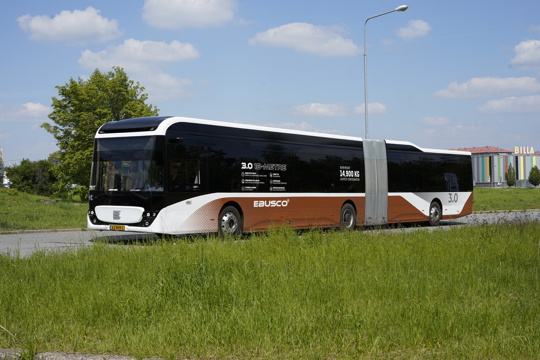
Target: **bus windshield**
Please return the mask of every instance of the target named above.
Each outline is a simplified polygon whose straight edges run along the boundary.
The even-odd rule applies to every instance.
[[[144,136],[146,137],[130,137],[108,138],[96,139],[96,156],[92,171],[90,187],[90,190],[109,192],[118,192],[159,191],[163,191],[163,186],[164,172],[163,166],[162,151],[156,151],[156,137]]]

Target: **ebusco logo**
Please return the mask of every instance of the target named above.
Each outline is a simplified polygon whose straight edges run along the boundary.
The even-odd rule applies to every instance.
[[[287,207],[289,203],[290,199],[285,199],[287,200],[255,200],[253,204],[254,207],[260,207],[258,208],[265,207]]]

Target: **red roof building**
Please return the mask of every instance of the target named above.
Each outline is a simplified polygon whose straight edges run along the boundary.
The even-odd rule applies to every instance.
[[[464,151],[468,151],[474,154],[512,154],[513,152],[514,151],[507,150],[494,146],[484,146],[482,147],[478,147],[466,148],[456,149],[454,150]]]

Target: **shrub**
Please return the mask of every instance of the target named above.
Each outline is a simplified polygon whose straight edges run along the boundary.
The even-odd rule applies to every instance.
[[[516,183],[516,173],[513,167],[512,168],[512,164],[509,164],[507,172],[505,174],[505,178],[509,187],[514,186]]]
[[[536,187],[537,186],[540,184],[540,171],[537,166],[534,166],[531,170],[529,174],[529,181],[532,185]]]
[[[46,160],[41,160],[33,162],[27,159],[23,159],[19,165],[16,165],[6,168],[6,172],[12,183],[11,187],[25,193],[34,194],[45,196],[49,196],[53,194],[56,178],[52,170],[53,164]]]

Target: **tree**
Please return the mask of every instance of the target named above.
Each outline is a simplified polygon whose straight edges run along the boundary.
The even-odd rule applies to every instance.
[[[19,165],[16,165],[6,168],[6,172],[12,183],[11,187],[17,189],[22,192],[46,196],[52,195],[54,191],[54,186],[56,179],[52,170],[53,164],[46,160],[41,160],[34,162],[24,158]]]
[[[539,168],[535,165],[531,170],[529,174],[529,181],[532,185],[536,187],[537,186],[540,184],[540,172]]]
[[[158,109],[145,103],[148,97],[142,86],[129,79],[127,75],[122,68],[114,67],[112,72],[101,73],[97,68],[88,79],[84,80],[80,78],[76,81],[72,78],[63,86],[57,86],[59,97],[52,97],[52,105],[53,111],[48,115],[54,124],[45,123],[41,126],[56,138],[60,151],[55,156],[56,163],[55,170],[58,180],[57,189],[60,194],[66,185],[73,184],[88,185],[90,173],[94,135],[100,126],[108,122],[137,117],[158,115]]]
[[[516,173],[512,166],[512,164],[509,164],[507,172],[505,174],[505,178],[507,182],[507,185],[510,186],[510,187],[515,185],[516,183]]]

